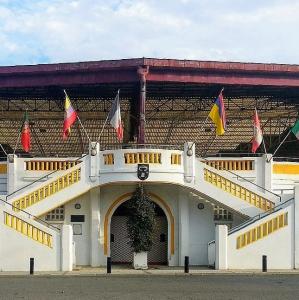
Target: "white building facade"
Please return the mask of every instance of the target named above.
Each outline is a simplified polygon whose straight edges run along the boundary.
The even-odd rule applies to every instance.
[[[126,204],[139,184],[143,185],[156,207],[156,223],[153,248],[148,255],[149,263],[173,266],[183,266],[185,256],[189,256],[191,265],[213,266],[217,269],[261,269],[262,255],[267,255],[269,269],[292,269],[298,267],[299,237],[298,213],[299,209],[299,191],[295,184],[299,179],[299,164],[294,162],[273,161],[270,155],[255,157],[196,157],[194,143],[185,143],[183,150],[160,147],[155,148],[139,147],[100,151],[99,145],[92,142],[89,153],[79,158],[22,158],[11,155],[0,166],[1,175],[0,228],[0,271],[27,271],[30,257],[35,258],[36,271],[70,271],[75,266],[106,266],[107,257],[111,257],[113,263],[132,263],[133,254],[128,244],[126,229],[127,208]],[[147,178],[143,178],[138,172],[139,167],[145,167]]]

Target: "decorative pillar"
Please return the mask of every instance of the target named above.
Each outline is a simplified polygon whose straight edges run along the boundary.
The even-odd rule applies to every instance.
[[[195,143],[191,142],[186,142],[184,145],[184,178],[186,182],[190,183],[194,181],[195,175]]]
[[[100,150],[99,143],[93,142],[92,141],[89,145],[89,160],[90,162],[88,168],[89,166],[89,177],[92,182],[95,182],[98,178],[98,173],[100,169]]]
[[[215,232],[215,260],[215,269],[218,270],[225,270],[228,268],[227,253],[227,244],[228,230],[227,225],[216,225]]]
[[[272,189],[272,171],[273,159],[271,159],[272,155],[273,154],[265,154],[263,155],[264,171],[264,188],[271,191]]]
[[[73,249],[73,233],[72,226],[70,225],[66,225],[66,224],[62,226],[61,240],[62,238],[61,245],[62,243],[61,252],[61,270],[64,271],[72,271],[73,267],[73,254],[74,256]]]
[[[146,91],[146,74],[147,76],[149,70],[148,66],[142,66],[144,67],[139,67],[137,72],[139,76],[140,80],[140,94],[138,110],[139,121],[138,124],[138,141],[137,139],[138,144],[144,144],[145,142],[145,111]]]
[[[17,163],[18,159],[16,155],[12,154],[9,154],[7,157],[7,193],[10,194],[16,190],[17,174],[17,169],[18,165]]]
[[[101,255],[103,255],[103,245],[101,248],[100,241],[100,208],[99,204],[100,200],[100,188],[91,189],[90,194],[90,241],[91,239],[90,246],[90,263],[92,267],[96,267],[101,265]]]
[[[185,256],[189,256],[189,198],[187,193],[180,192],[179,201],[179,264],[180,266],[184,266],[184,260]]]

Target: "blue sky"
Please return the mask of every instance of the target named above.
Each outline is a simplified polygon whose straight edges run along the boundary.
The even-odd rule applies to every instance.
[[[0,0],[0,65],[19,65],[43,63],[68,62],[143,57],[252,62],[265,62],[299,64],[299,0],[166,0],[71,0],[67,1],[57,0]]]

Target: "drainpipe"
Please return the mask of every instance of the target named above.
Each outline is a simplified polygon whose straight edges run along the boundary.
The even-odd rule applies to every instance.
[[[146,91],[146,75],[148,74],[149,68],[148,66],[143,66],[138,68],[137,72],[139,76],[140,82],[140,95],[138,109],[139,122],[138,123],[138,138],[137,143],[140,144],[145,144],[145,111]]]

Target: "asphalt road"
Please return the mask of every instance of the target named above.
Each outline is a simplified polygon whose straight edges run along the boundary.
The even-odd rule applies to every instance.
[[[151,275],[147,276],[109,275],[103,276],[48,276],[0,277],[0,299],[28,299],[32,300],[51,299],[131,299],[231,299],[240,299],[244,300],[249,299],[299,299],[299,275],[205,275],[167,276]]]

